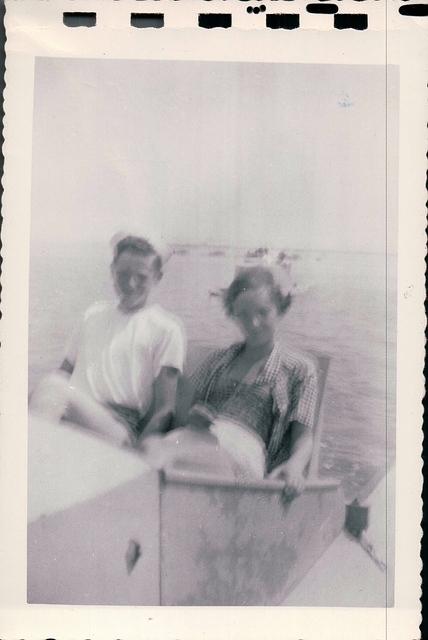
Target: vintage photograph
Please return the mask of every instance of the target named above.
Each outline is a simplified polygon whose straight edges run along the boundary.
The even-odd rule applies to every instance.
[[[349,65],[37,57],[34,67],[29,305],[27,602],[32,604],[109,605],[392,607],[394,603],[395,440],[399,71],[396,66]]]

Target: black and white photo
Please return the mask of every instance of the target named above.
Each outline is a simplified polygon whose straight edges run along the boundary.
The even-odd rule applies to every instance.
[[[78,604],[261,605],[377,606],[393,604],[393,539],[381,529],[387,511],[393,521],[394,495],[383,488],[394,471],[396,265],[397,69],[390,68],[387,106],[384,68],[377,66],[300,65],[163,61],[77,60],[37,59],[35,73],[29,353],[30,435],[30,503],[28,601]],[[129,493],[140,492],[148,504],[141,510],[121,506],[131,464],[134,469]],[[52,478],[69,466],[65,503]],[[385,188],[386,107],[390,118],[388,192]],[[91,489],[82,501],[80,485],[86,485],[85,464],[90,469]],[[111,477],[106,491],[103,464]],[[90,536],[80,536],[79,524],[87,529]],[[370,530],[363,524],[369,510]],[[137,511],[143,530],[136,528]]]

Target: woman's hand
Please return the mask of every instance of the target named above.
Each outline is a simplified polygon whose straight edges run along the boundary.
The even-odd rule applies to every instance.
[[[296,421],[290,424],[291,434],[291,455],[289,459],[278,466],[269,475],[270,478],[285,480],[284,495],[288,500],[298,495],[304,490],[306,483],[305,470],[311,458],[313,442],[312,434],[306,426]]]
[[[281,464],[270,473],[268,477],[274,479],[283,480],[285,481],[284,492],[285,496],[290,499],[300,494],[305,489],[306,480],[300,465],[296,465],[291,459]]]

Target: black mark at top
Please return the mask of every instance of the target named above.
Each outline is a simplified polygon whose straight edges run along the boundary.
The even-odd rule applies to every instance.
[[[133,27],[140,28],[162,28],[164,25],[164,14],[158,13],[148,14],[150,13],[131,13],[130,23]]]
[[[306,9],[308,13],[321,14],[333,14],[337,12],[338,8],[336,4],[330,4],[332,3],[322,5],[314,3],[306,5]]]
[[[404,16],[410,16],[421,17],[428,16],[428,4],[408,4],[410,5],[400,6],[399,13]]]
[[[198,19],[198,23],[199,27],[206,28],[230,28],[232,24],[232,14],[220,13],[219,14],[213,13],[209,13],[207,14],[199,14]]]
[[[368,28],[368,18],[367,14],[339,14],[334,15],[334,28],[339,29],[349,29],[364,30]]]
[[[251,6],[247,7],[247,12],[249,13],[253,13],[257,14],[260,12],[262,13],[266,11],[266,6],[262,4],[262,5],[254,7]]]
[[[299,14],[266,14],[266,27],[273,29],[285,29],[290,30],[295,29],[299,27],[300,21]]]
[[[63,24],[68,27],[94,27],[96,24],[96,12],[63,12]]]

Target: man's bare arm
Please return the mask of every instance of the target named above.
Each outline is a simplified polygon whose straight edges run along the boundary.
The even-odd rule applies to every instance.
[[[154,413],[144,429],[142,436],[152,435],[156,433],[162,433],[167,430],[174,416],[176,407],[177,385],[179,376],[179,372],[176,368],[170,367],[162,367],[161,371],[154,384]]]

